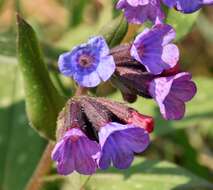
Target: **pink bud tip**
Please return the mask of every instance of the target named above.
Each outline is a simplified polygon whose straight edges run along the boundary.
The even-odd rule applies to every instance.
[[[143,128],[148,132],[151,133],[153,131],[154,127],[154,121],[152,117],[141,114],[135,111],[133,111],[131,115],[132,117],[129,118],[128,123],[131,123]]]

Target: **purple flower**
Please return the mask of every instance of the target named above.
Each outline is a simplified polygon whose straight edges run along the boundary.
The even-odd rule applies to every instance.
[[[75,171],[79,172],[81,174],[90,175],[96,171],[97,165],[94,157],[100,150],[98,143],[87,138],[86,136],[80,129],[76,128],[72,128],[65,133],[63,137],[56,145],[53,151],[51,156],[54,161],[57,161],[57,167],[58,173],[63,175],[67,175]]]
[[[120,9],[124,10],[125,14],[126,17],[129,22],[137,24],[141,24],[148,20],[152,21],[153,23],[160,22],[164,19],[164,15],[161,9],[160,4],[160,0],[119,0],[116,7],[118,8],[116,9]]]
[[[124,169],[128,168],[131,164],[134,158],[134,153],[138,153],[142,152],[148,147],[149,143],[149,137],[148,132],[147,132],[142,128],[136,126],[132,124],[123,125],[118,123],[112,122],[111,122],[100,128],[99,135],[99,140],[101,147],[101,153],[99,163],[99,167],[102,169],[107,169],[110,165],[112,160],[113,165],[117,168],[120,169]]]
[[[171,26],[164,24],[158,24],[153,27],[154,28],[149,29],[145,29],[142,33],[138,35],[133,43],[131,50],[130,49],[131,56],[146,67],[147,71],[151,73],[156,75],[161,73],[165,70],[167,70],[174,67],[177,63],[179,59],[179,51],[176,45],[169,43],[175,38],[176,34],[175,31]]]
[[[155,100],[159,106],[160,107],[160,111],[164,118],[170,120],[177,120],[181,119],[184,115],[185,111],[185,102],[186,102],[192,99],[196,93],[196,87],[195,83],[191,81],[191,76],[189,73],[183,72],[173,76],[167,77],[162,77],[154,79],[150,84],[149,91],[151,95]]]
[[[175,8],[179,11],[183,12],[184,13],[190,13],[194,12],[198,10],[204,5],[211,5],[213,4],[213,0],[163,0],[164,4],[171,8]]]
[[[109,79],[114,72],[115,70],[115,64],[113,58],[109,53],[109,49],[103,37],[99,36],[98,37],[94,37],[89,40],[87,44],[82,44],[72,49],[72,50],[73,51],[62,54],[59,58],[59,66],[60,72],[66,76],[73,77],[76,82],[80,85],[86,87],[94,87],[101,83],[101,81],[105,81]]]
[[[134,153],[139,153],[145,150],[149,143],[149,133],[153,131],[154,125],[153,118],[139,113],[135,110],[122,103],[116,102],[103,98],[97,98],[86,96],[78,96],[69,100],[62,111],[59,115],[57,123],[57,129],[56,136],[58,141],[52,153],[52,159],[57,162],[57,169],[59,174],[66,175],[75,171],[81,174],[90,175],[95,172],[98,166],[102,169],[109,167],[111,159],[115,167],[122,169],[129,167],[134,157]]]

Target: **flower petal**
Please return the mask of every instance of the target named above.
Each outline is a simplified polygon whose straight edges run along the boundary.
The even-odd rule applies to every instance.
[[[161,11],[160,1],[158,0],[151,0],[153,1],[147,0],[119,0],[116,6],[117,9],[123,9],[124,11],[125,16],[129,22],[137,24],[141,24],[148,20],[152,21],[153,23],[160,22],[164,19],[164,14],[162,10]]]
[[[144,151],[147,147],[149,143],[149,140],[148,133],[143,129],[131,124],[127,125],[123,125],[118,123],[114,123],[112,122],[101,128],[99,132],[99,137],[101,148],[102,149],[101,156],[99,162],[99,166],[101,169],[105,169],[109,167],[112,160],[114,166],[119,169],[123,169],[128,168],[131,164],[133,160],[134,156],[134,153],[138,153]]]
[[[96,71],[86,74],[82,75],[79,75],[77,72],[73,77],[75,81],[77,81],[80,86],[89,87],[94,87],[98,85],[101,81],[100,77]]]
[[[212,0],[203,0],[205,1],[201,0],[163,0],[164,4],[171,8],[175,8],[179,11],[183,12],[184,13],[192,13],[196,11],[201,8],[203,4],[212,4],[213,2]]]
[[[177,47],[173,44],[168,44],[173,38],[174,40],[175,34],[174,30],[171,26],[164,24],[158,24],[153,27],[151,30],[145,29],[145,31],[137,36],[134,42],[130,51],[132,57],[133,57],[142,64],[146,67],[147,71],[151,72],[153,74],[157,75],[161,73],[165,70],[167,70],[174,67],[176,64],[179,58],[179,51]]]
[[[141,5],[147,5],[149,2],[149,0],[125,0],[129,3],[128,4],[134,7]]]
[[[115,70],[116,66],[114,60],[112,56],[105,56],[107,57],[103,57],[101,60],[101,64],[99,64],[97,68],[97,72],[99,76],[102,81],[106,81],[111,77]]]
[[[195,83],[191,81],[191,75],[188,73],[179,73],[175,75],[168,77],[160,77],[153,80],[150,84],[150,86],[149,91],[151,95],[155,100],[159,106],[160,108],[161,113],[165,119],[172,120],[177,120],[181,119],[184,115],[185,111],[185,102],[186,102],[192,99],[196,93],[196,87]]]
[[[183,118],[185,113],[185,105],[183,101],[174,97],[170,96],[167,96],[165,100],[164,101],[162,106],[160,106],[161,112],[163,115],[165,119],[170,120],[179,120]]]
[[[90,45],[98,50],[100,55],[102,56],[106,56],[109,55],[110,51],[110,50],[105,40],[102,36],[96,36],[91,38],[90,38],[88,42]]]
[[[67,141],[66,141],[63,148],[63,152],[61,152],[62,156],[61,154],[62,157],[59,161],[58,159],[57,166],[57,170],[59,174],[63,175],[67,175],[74,171],[75,169],[73,156],[72,151],[72,147],[73,149],[71,142]]]
[[[167,44],[169,45],[165,45],[163,48],[162,57],[163,62],[169,65],[166,65],[167,68],[163,68],[166,69],[164,70],[172,68],[176,65],[179,60],[179,50],[177,46],[173,44]]]
[[[194,96],[195,95],[197,90],[196,87],[195,83],[191,81],[179,82],[174,81],[174,85],[172,87],[172,93],[173,93],[172,95],[177,97],[182,100],[186,102],[191,100]]]
[[[95,160],[92,157],[90,148],[91,149],[93,149],[93,147],[89,147],[89,150],[86,144],[87,144],[88,139],[87,141],[85,138],[81,138],[81,140],[77,141],[74,145],[73,149],[75,161],[75,168],[78,173],[86,175],[90,175],[94,173],[95,173],[97,165],[96,164]],[[96,149],[92,151],[92,152],[96,153],[97,147],[94,148]],[[86,145],[86,149],[85,147]]]
[[[75,69],[74,68],[71,63],[71,54],[72,53],[69,52],[65,53],[61,55],[60,55],[58,63],[60,72],[64,75],[67,76],[72,76]]]

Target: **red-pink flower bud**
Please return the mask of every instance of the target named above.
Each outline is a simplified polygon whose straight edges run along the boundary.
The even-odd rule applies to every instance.
[[[154,121],[152,117],[141,114],[136,111],[132,111],[132,112],[131,116],[133,116],[129,118],[128,123],[132,124],[130,123],[132,123],[138,126],[143,128],[150,133],[153,131],[154,127]]]

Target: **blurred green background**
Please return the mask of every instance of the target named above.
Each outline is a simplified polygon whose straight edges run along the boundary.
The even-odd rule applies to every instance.
[[[213,73],[213,7],[205,7],[201,12],[190,15],[182,15],[173,10],[168,12],[167,22],[173,25],[177,30],[177,43],[181,51],[181,69],[192,72],[198,88],[198,94],[187,106],[186,116],[182,121],[174,122],[164,121],[161,117],[158,109],[152,101],[140,98],[133,106],[143,113],[154,116],[156,122],[156,126],[149,149],[142,156],[138,156],[134,164],[130,169],[125,171],[111,170],[94,175],[85,189],[96,190],[114,190],[127,189],[131,190],[140,189],[151,190],[190,189],[212,189],[213,177]],[[23,84],[17,64],[16,53],[16,35],[15,12],[19,12],[34,28],[39,38],[46,62],[48,66],[54,83],[60,92],[68,95],[72,95],[72,81],[59,75],[56,70],[57,58],[60,53],[69,50],[75,45],[85,41],[90,36],[98,34],[102,27],[121,12],[115,11],[114,6],[115,0],[18,0],[0,0],[0,190],[22,190],[31,176],[47,142],[37,135],[35,131],[30,128],[25,114]],[[44,179],[46,183],[44,189],[72,189],[76,189],[84,182],[85,178],[74,174],[66,178],[56,176],[54,166],[51,174]],[[114,91],[107,96],[121,101],[120,93],[112,90],[110,84],[104,84],[96,92],[101,95]],[[130,25],[128,34],[123,41],[128,42],[140,28]]]

